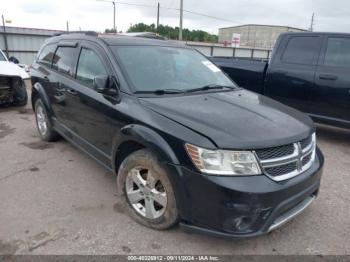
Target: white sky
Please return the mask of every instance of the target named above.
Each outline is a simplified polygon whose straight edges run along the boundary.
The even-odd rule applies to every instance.
[[[184,9],[219,17],[230,21],[222,21],[187,13],[184,14],[184,27],[192,29],[200,29],[217,34],[220,27],[250,23],[284,25],[307,29],[310,25],[311,15],[315,11],[315,31],[333,31],[350,32],[350,0],[344,0],[238,0],[196,0],[184,0]],[[100,2],[92,0],[0,0],[0,14],[4,14],[5,18],[12,20],[11,26],[57,29],[65,30],[68,19],[70,30],[91,30],[102,31],[106,28],[113,28],[113,8],[112,3]],[[118,31],[121,30],[125,31],[131,25],[139,22],[156,23],[156,7],[158,0],[120,0],[120,2],[153,5],[153,8],[117,4],[117,12],[116,19]],[[178,27],[178,11],[173,10],[161,9],[160,23]],[[179,0],[159,0],[161,7],[179,8]]]

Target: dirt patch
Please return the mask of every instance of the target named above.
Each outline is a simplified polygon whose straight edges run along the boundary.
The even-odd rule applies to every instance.
[[[32,167],[28,169],[32,172],[36,172],[39,171],[39,168],[37,167]]]
[[[45,142],[43,141],[37,141],[39,142],[22,143],[19,144],[22,145],[31,149],[36,150],[44,150],[49,149],[54,147],[54,144]]]
[[[114,204],[113,208],[115,212],[120,213],[125,213],[125,209],[124,205],[118,202],[115,204]]]
[[[152,243],[151,246],[151,248],[157,250],[161,249],[161,245],[160,245],[156,243]]]
[[[127,246],[123,246],[121,247],[123,251],[123,252],[127,253],[131,253],[132,250],[130,250],[132,249]]]
[[[32,109],[28,108],[23,108],[21,109],[20,109],[17,111],[19,115],[20,114],[33,114],[34,113]]]
[[[3,255],[10,255],[15,254],[15,253],[18,249],[18,245],[14,242],[3,242],[1,239],[0,242],[0,254]]]
[[[30,121],[29,117],[25,116],[21,117],[20,118],[20,119],[28,121]]]
[[[16,128],[12,128],[8,125],[4,123],[0,123],[0,139],[1,139],[11,134],[15,133]]]
[[[82,211],[80,212],[89,211],[100,210],[105,208],[104,204],[98,204],[100,205],[92,206],[87,206],[89,205],[83,206],[78,206],[72,205],[73,208],[77,211]]]

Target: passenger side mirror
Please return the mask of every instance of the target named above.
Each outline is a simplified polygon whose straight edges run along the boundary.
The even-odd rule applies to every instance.
[[[117,85],[113,77],[106,75],[95,76],[93,83],[94,89],[99,93],[106,95],[106,96],[117,97],[119,96],[119,90]]]

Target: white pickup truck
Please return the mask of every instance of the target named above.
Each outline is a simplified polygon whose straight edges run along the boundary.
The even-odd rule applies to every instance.
[[[26,83],[30,76],[26,73],[24,69],[13,63],[8,60],[4,53],[0,49],[0,106],[14,105],[17,106],[23,106],[27,104],[28,97],[27,92]]]

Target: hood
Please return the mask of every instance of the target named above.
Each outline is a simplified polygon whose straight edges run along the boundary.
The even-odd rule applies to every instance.
[[[179,96],[163,96],[140,99],[141,104],[158,113],[210,139],[218,148],[225,149],[254,149],[272,147],[291,143],[302,140],[308,136],[314,131],[313,122],[309,117],[300,112],[261,95],[244,90],[237,91],[198,94]]]
[[[17,65],[11,62],[5,61],[0,61],[0,75],[9,76],[18,76],[24,79],[30,78],[30,76],[26,73],[24,69],[21,68]]]

